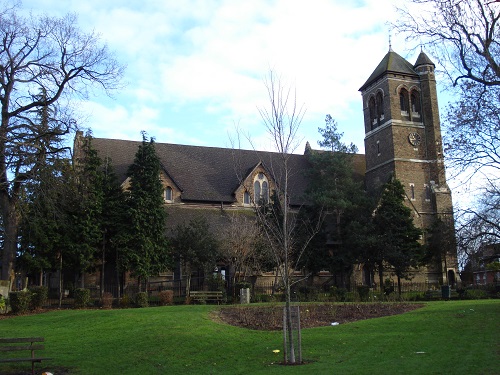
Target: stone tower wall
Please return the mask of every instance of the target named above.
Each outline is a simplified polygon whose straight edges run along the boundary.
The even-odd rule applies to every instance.
[[[433,65],[421,65],[415,70],[415,74],[408,74],[388,72],[364,88],[362,92],[365,125],[366,185],[368,191],[378,192],[381,186],[393,176],[402,182],[406,193],[405,204],[412,210],[415,225],[425,230],[431,227],[437,218],[443,218],[453,230],[453,206],[450,191],[446,183],[444,166],[436,84]],[[440,262],[415,272],[413,280],[446,283],[448,271],[458,272],[456,253],[456,248],[450,248]],[[375,125],[371,122],[369,103],[370,98],[375,96],[379,91],[384,93],[384,119]],[[401,89],[405,89],[408,93],[419,92],[420,112],[410,105],[408,111],[402,111],[399,94]],[[411,144],[410,139],[416,135],[419,140],[419,144]]]

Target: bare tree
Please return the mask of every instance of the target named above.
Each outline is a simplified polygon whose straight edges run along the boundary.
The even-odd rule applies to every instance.
[[[62,138],[77,127],[70,110],[71,99],[76,95],[85,99],[93,88],[99,88],[108,91],[116,88],[122,73],[123,68],[111,55],[106,45],[100,43],[99,36],[94,32],[87,34],[83,33],[76,27],[76,15],[68,15],[62,18],[40,17],[23,17],[17,14],[14,7],[8,8],[0,9],[0,93],[1,113],[0,136],[0,211],[4,227],[4,242],[2,252],[2,269],[0,277],[5,280],[10,276],[14,263],[20,214],[18,206],[22,184],[31,179],[47,158],[57,158],[64,147]],[[50,111],[43,110],[50,107]]]
[[[291,189],[290,182],[294,173],[300,173],[293,170],[290,158],[300,143],[297,133],[305,112],[303,106],[298,106],[295,92],[285,86],[279,77],[271,71],[268,77],[264,82],[268,93],[269,107],[259,109],[263,122],[276,150],[272,157],[266,160],[265,167],[270,174],[273,181],[272,198],[270,202],[266,202],[265,198],[254,202],[256,217],[273,257],[277,274],[281,281],[285,295],[284,326],[286,340],[284,345],[285,359],[288,363],[293,364],[297,362],[296,349],[294,345],[292,323],[291,288],[294,282],[292,276],[294,270],[310,241],[318,231],[320,226],[322,215],[314,222],[300,220],[298,214],[299,208],[292,208],[290,193]]]
[[[447,133],[444,138],[445,142],[445,151],[447,155],[447,161],[456,173],[460,174],[464,181],[469,181],[474,176],[498,185],[500,173],[500,86],[489,87],[475,82],[468,81],[460,84],[459,98],[454,104],[449,106],[449,110],[446,116]]]
[[[483,189],[476,207],[469,207],[460,211],[458,219],[457,236],[460,260],[463,266],[470,260],[474,258],[475,254],[484,246],[500,242],[500,190],[494,185],[490,184],[487,188]]]
[[[490,173],[500,168],[500,160],[498,152],[500,124],[498,111],[500,88],[500,1],[470,0],[407,0],[406,7],[398,8],[400,16],[394,27],[406,35],[408,41],[425,46],[426,51],[436,58],[444,73],[449,78],[450,88],[456,99],[449,107],[445,119],[446,134],[444,138],[448,164],[463,177],[468,174],[468,179],[478,172]]]
[[[496,240],[490,235],[486,235],[484,228],[491,228],[491,217],[498,217],[499,207],[491,204],[495,201],[493,191],[499,191],[500,150],[500,98],[500,1],[474,0],[407,0],[407,7],[399,8],[400,17],[395,26],[398,31],[406,34],[408,40],[424,46],[437,61],[448,78],[450,92],[454,95],[454,101],[449,105],[444,122],[445,128],[444,147],[447,157],[447,162],[458,181],[471,184],[475,187],[483,185],[484,191],[476,195],[476,202],[468,202],[468,207],[457,212],[457,237],[459,248],[465,255],[477,248],[476,244],[484,240]]]
[[[437,58],[454,85],[465,78],[487,86],[500,86],[500,41],[499,36],[500,2],[496,1],[474,0],[409,0],[416,8],[411,6],[398,8],[400,16],[394,26],[398,31],[406,34],[408,40],[425,45],[427,50]]]
[[[229,215],[229,222],[221,230],[219,239],[221,256],[226,259],[226,261],[230,266],[231,271],[229,275],[232,285],[237,282],[237,275],[243,277],[261,269],[261,255],[258,250],[259,250],[260,233],[255,218],[243,214],[233,213]]]

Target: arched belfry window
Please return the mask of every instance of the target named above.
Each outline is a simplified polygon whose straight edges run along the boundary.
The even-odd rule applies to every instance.
[[[369,100],[369,106],[370,122],[371,130],[373,130],[377,125],[377,115],[375,101],[374,97],[371,97]]]
[[[415,90],[412,90],[410,100],[411,98],[411,112],[412,118],[416,118],[417,120],[421,117],[421,113],[420,96],[419,92]]]
[[[372,130],[381,125],[385,117],[384,114],[384,104],[383,93],[379,91],[376,95],[370,97],[368,104],[370,119],[370,129]]]
[[[409,100],[408,91],[404,88],[400,90],[400,106],[402,115],[404,115],[408,116],[409,108]]]
[[[260,172],[255,176],[254,181],[254,201],[256,204],[267,203],[269,200],[269,183],[267,178],[264,173]]]
[[[376,98],[377,118],[378,116],[379,126],[381,122],[382,121],[383,121],[385,117],[384,112],[384,105],[383,96],[381,92],[378,92]]]

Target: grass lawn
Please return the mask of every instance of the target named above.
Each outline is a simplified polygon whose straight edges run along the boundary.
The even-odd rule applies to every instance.
[[[39,354],[55,359],[35,366],[39,374],[44,370],[59,374],[274,374],[500,374],[500,300],[461,301],[428,302],[424,308],[400,315],[361,321],[342,325],[305,329],[302,334],[304,360],[309,361],[307,365],[286,367],[278,364],[282,359],[282,355],[273,353],[274,348],[282,350],[282,333],[257,331],[234,327],[213,321],[209,316],[218,306],[176,306],[136,309],[106,310],[66,310],[0,320],[0,337],[45,336],[45,350]],[[0,364],[0,373],[14,374],[31,369],[29,363],[15,364]]]

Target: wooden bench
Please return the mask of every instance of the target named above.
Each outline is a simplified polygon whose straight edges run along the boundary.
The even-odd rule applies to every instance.
[[[223,292],[221,291],[190,291],[190,298],[195,301],[216,301],[218,305],[219,304],[223,297]]]
[[[30,351],[31,353],[30,357],[20,357],[4,358],[0,358],[0,363],[27,362],[31,362],[32,366],[32,374],[35,375],[34,367],[34,363],[36,362],[40,363],[44,360],[50,360],[53,358],[39,357],[35,357],[35,350],[44,350],[44,344],[35,344],[40,342],[44,342],[44,337],[29,337],[27,338],[0,338],[0,352],[26,351]]]
[[[427,290],[425,293],[425,299],[428,300],[434,300],[441,299],[442,297],[442,292],[439,290]]]

